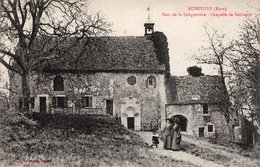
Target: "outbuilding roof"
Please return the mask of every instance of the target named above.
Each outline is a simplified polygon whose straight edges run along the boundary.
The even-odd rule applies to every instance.
[[[166,85],[168,87],[166,88],[167,94],[167,103],[170,104],[178,104],[182,105],[183,104],[193,104],[204,103],[219,104],[224,102],[222,101],[227,101],[228,99],[227,93],[226,91],[223,83],[220,76],[202,76],[198,77],[186,76],[171,76],[168,81]]]

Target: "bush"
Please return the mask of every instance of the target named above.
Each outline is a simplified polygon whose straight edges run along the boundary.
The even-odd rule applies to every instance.
[[[6,111],[2,116],[1,129],[0,133],[2,137],[0,141],[3,144],[15,141],[19,141],[31,138],[35,135],[35,130],[38,129],[39,129],[39,124],[35,121],[32,120],[28,118],[22,113],[17,112],[9,110],[10,111]]]
[[[198,77],[199,76],[203,76],[204,74],[203,75],[201,67],[193,66],[191,67],[189,67],[188,66],[187,71],[189,74],[189,75]]]
[[[156,51],[157,58],[160,64],[164,64],[164,65],[166,69],[166,73],[168,77],[170,75],[170,71],[169,56],[169,52],[167,38],[162,32],[154,32],[151,37],[150,39],[153,43],[155,48],[155,53]]]

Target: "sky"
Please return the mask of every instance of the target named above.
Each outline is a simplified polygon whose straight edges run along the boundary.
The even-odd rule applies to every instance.
[[[235,15],[235,13],[244,15],[246,14],[252,17],[256,17],[256,12],[255,7],[260,7],[260,0],[89,0],[89,10],[94,13],[99,11],[113,24],[111,28],[113,31],[112,36],[144,36],[144,24],[147,20],[148,16],[147,8],[149,7],[150,18],[155,24],[155,31],[160,31],[164,33],[168,40],[170,60],[171,70],[171,75],[187,75],[187,67],[195,65],[202,67],[202,72],[206,74],[206,75],[217,74],[217,69],[209,65],[205,66],[196,63],[192,58],[193,53],[197,53],[198,49],[202,46],[207,44],[207,38],[205,30],[203,27],[206,26],[210,29],[213,28],[223,33],[227,34],[227,38],[233,38],[238,34],[239,26],[246,18],[246,16]],[[196,16],[192,17],[188,14],[206,14],[206,16]],[[171,16],[174,12],[177,16]],[[182,13],[182,17],[178,15]],[[226,14],[228,16],[222,16]],[[234,14],[232,16],[228,14]],[[221,15],[218,17],[215,15]]]
[[[246,18],[245,16],[212,16],[210,15],[233,14],[238,13],[247,14],[251,14],[253,17],[256,16],[256,11],[254,7],[260,7],[260,0],[88,0],[89,6],[89,13],[93,13],[100,12],[107,20],[109,22],[113,24],[111,28],[114,32],[109,35],[114,36],[144,36],[144,24],[147,20],[148,16],[147,8],[150,8],[149,14],[151,19],[155,24],[154,31],[161,31],[166,35],[168,40],[171,71],[171,75],[187,75],[186,68],[195,65],[202,67],[202,72],[207,75],[217,74],[217,69],[210,66],[206,66],[198,64],[192,59],[192,55],[197,52],[200,47],[207,45],[207,38],[204,27],[205,26],[212,28],[227,34],[227,38],[233,38],[238,34],[239,26]],[[208,16],[184,16],[189,14],[205,14]],[[1,72],[6,70],[0,65]],[[176,14],[178,16],[172,16],[172,14]]]

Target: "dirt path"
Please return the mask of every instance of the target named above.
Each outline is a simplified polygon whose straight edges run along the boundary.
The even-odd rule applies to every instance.
[[[164,151],[163,146],[161,141],[158,148],[150,149],[152,152],[160,155],[167,156],[176,160],[185,161],[185,162],[189,162],[195,165],[205,167],[223,167],[223,165],[218,164],[214,162],[203,159],[193,155],[187,153],[182,151],[175,151],[165,150]],[[151,139],[152,133],[150,132],[136,132],[137,134],[141,136],[146,143],[151,144]]]

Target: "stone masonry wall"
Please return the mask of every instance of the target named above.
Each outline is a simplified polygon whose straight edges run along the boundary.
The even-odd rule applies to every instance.
[[[114,109],[113,114],[115,116],[122,117],[127,116],[126,111],[122,111],[122,108],[128,109],[128,105],[141,110],[139,111],[135,111],[141,115],[135,114],[134,117],[140,117],[141,123],[148,123],[157,119],[160,115],[161,111],[165,111],[166,98],[165,91],[164,74],[134,73],[109,73],[101,72],[97,73],[93,73],[81,74],[83,73],[73,74],[69,73],[61,74],[64,80],[64,91],[53,91],[53,80],[56,75],[48,75],[43,74],[32,76],[31,93],[35,100],[35,111],[39,113],[39,96],[47,96],[47,102],[48,112],[53,112],[52,103],[52,97],[62,95],[68,97],[68,103],[77,106],[77,104],[84,95],[89,95],[93,96],[94,102],[94,108],[99,108],[105,111],[107,99],[113,100]],[[13,99],[12,104],[17,107],[18,106],[17,102],[19,97],[20,83],[19,85],[20,80],[18,76],[9,79],[12,81],[10,86],[18,92],[11,95]],[[147,78],[152,75],[156,78],[156,87],[151,86],[147,87]],[[130,75],[136,77],[136,84],[132,85],[128,84],[127,79]],[[136,99],[137,100],[133,103],[132,99]]]
[[[210,137],[210,136],[215,134],[216,133],[224,134],[228,134],[228,127],[225,118],[220,112],[217,106],[215,105],[210,105],[209,103],[208,110],[208,114],[203,114],[203,105],[201,104],[181,104],[183,105],[177,104],[173,104],[171,105],[167,105],[166,107],[167,117],[170,118],[176,115],[180,115],[184,116],[187,120],[187,129],[186,134],[190,135],[194,135],[199,138],[199,128],[203,128],[204,126],[204,136],[206,137]],[[213,125],[213,133],[208,132],[207,125],[210,125],[208,124]]]

